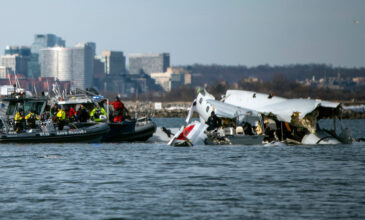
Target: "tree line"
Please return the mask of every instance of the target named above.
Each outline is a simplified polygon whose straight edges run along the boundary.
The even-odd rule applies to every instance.
[[[337,77],[339,73],[343,78],[350,78],[362,76],[365,76],[365,67],[357,68],[335,67],[324,64],[298,64],[278,66],[262,65],[252,67],[248,67],[239,65],[237,66],[215,65],[209,65],[193,64],[195,65],[183,66],[180,67],[186,68],[192,75],[192,79],[193,86],[200,86],[206,84],[210,84],[216,81],[225,81],[229,83],[232,83],[245,77],[256,77],[261,80],[266,81],[272,80],[275,75],[280,75],[284,76],[289,80],[299,80],[310,79],[314,76],[318,79],[320,78]]]

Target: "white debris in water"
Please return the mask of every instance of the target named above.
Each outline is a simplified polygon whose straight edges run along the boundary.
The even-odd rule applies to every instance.
[[[356,105],[352,106],[344,106],[343,109],[348,110],[350,110],[356,112],[365,112],[365,105]]]

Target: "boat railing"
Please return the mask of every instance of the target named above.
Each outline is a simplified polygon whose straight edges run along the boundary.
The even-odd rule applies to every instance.
[[[6,115],[7,110],[7,106],[3,103],[1,103],[0,112],[1,117],[2,115]]]
[[[2,116],[1,118],[0,116],[0,120],[2,125],[3,131],[2,129],[3,133],[5,133],[9,132],[10,129],[6,119]]]

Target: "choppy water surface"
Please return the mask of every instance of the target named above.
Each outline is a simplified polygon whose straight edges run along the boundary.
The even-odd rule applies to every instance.
[[[195,146],[191,148],[173,148],[160,143],[135,143],[133,144],[59,144],[37,145],[0,145],[0,219],[108,219],[112,218],[131,219],[231,219],[254,218],[276,219],[281,218],[317,218],[365,219],[365,144],[330,146],[296,146],[274,147],[252,146]],[[358,123],[363,128],[365,123]]]

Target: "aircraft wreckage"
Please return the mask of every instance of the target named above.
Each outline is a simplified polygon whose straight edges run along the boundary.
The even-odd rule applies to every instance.
[[[348,144],[352,143],[353,139],[349,130],[343,126],[341,121],[342,107],[340,103],[309,99],[288,99],[267,94],[241,90],[228,90],[221,101],[216,100],[211,94],[204,90],[199,92],[197,97],[193,102],[186,120],[186,125],[182,126],[178,132],[171,138],[168,144],[175,146],[187,146],[205,144],[222,144],[227,145],[234,144],[243,145],[282,142],[289,144],[303,144],[307,145],[322,144]],[[207,122],[213,111],[216,116],[221,122],[217,128],[209,130]],[[333,129],[328,129],[320,128],[318,121],[324,118],[329,118],[333,119]],[[197,112],[200,120],[196,121],[190,122],[193,112]]]

